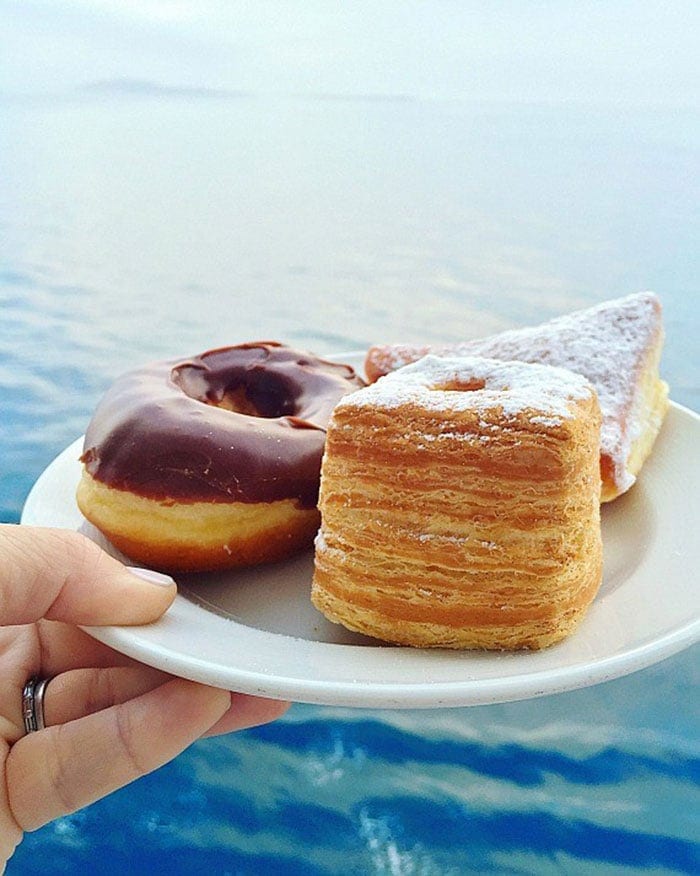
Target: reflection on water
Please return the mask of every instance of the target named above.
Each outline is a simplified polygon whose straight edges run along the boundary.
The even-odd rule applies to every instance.
[[[101,392],[116,374],[145,360],[196,353],[216,345],[272,337],[328,354],[384,340],[439,341],[462,339],[536,321],[614,296],[653,287],[666,305],[667,342],[664,369],[674,399],[697,409],[697,116],[666,113],[472,105],[453,103],[236,99],[211,101],[171,98],[0,106],[0,315],[0,520],[16,521],[31,483],[54,456],[81,433]],[[697,682],[697,648],[623,680],[542,700],[452,711],[382,713],[295,706],[287,719],[271,727],[197,745],[160,772],[92,807],[29,836],[17,855],[11,873],[92,871],[96,859],[111,873],[388,874],[696,872],[697,699],[687,695]],[[653,522],[653,508],[636,519],[641,540]]]

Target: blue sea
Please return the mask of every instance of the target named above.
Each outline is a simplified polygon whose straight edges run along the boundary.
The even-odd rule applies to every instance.
[[[0,521],[17,522],[31,484],[58,453],[83,432],[95,404],[112,379],[130,366],[246,340],[273,338],[324,353],[363,349],[376,340],[449,341],[534,322],[611,297],[652,288],[664,301],[667,337],[663,369],[675,401],[700,409],[698,361],[699,120],[697,113],[665,110],[376,98],[179,94],[105,87],[60,98],[0,100]],[[465,874],[697,874],[700,870],[700,757],[697,646],[642,672],[592,688],[524,702],[450,710],[368,711],[296,705],[276,724],[197,743],[166,767],[98,803],[27,836],[8,867],[10,876],[51,873],[166,874],[461,876]],[[698,514],[697,497],[690,495],[688,513]]]

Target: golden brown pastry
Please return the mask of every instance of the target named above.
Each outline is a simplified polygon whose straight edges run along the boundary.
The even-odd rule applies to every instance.
[[[595,392],[586,379],[566,370],[539,365],[429,356],[341,399],[330,420],[322,469],[320,500],[322,524],[316,543],[312,601],[328,618],[356,631],[395,643],[424,647],[507,649],[540,649],[562,639],[578,625],[599,588],[602,565],[598,458],[600,414]]]
[[[668,385],[659,378],[659,365],[664,337],[660,302],[653,293],[646,292],[614,300],[558,318],[539,326],[508,331],[483,339],[441,346],[391,345],[375,346],[368,351],[365,366],[369,380],[373,380],[430,352],[437,355],[482,356],[505,360],[541,363],[567,368],[586,377],[596,389],[602,413],[600,460],[603,502],[612,500],[632,486],[656,439],[668,407]]]

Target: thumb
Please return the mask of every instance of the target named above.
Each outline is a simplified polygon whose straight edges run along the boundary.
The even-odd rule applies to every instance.
[[[131,570],[110,556],[89,539],[74,531],[14,525],[0,525],[0,625],[32,623],[42,617],[74,624],[99,625],[126,625],[147,623],[155,620],[167,610],[176,595],[176,586],[170,577],[148,570]]]

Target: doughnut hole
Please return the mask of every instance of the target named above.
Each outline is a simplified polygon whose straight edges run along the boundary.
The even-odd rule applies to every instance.
[[[442,384],[431,387],[433,391],[454,392],[463,392],[483,390],[486,385],[485,380],[473,377],[466,380],[455,380]]]
[[[277,418],[287,416],[293,416],[297,411],[297,406],[290,396],[287,388],[279,381],[261,372],[257,374],[251,374],[245,381],[233,383],[226,387],[218,400],[208,401],[223,409],[250,416],[265,418]]]
[[[199,369],[186,365],[173,370],[172,379],[185,394],[196,401],[248,416],[272,419],[298,414],[298,404],[288,384],[277,375],[269,373],[263,369],[236,369],[227,383],[217,383]]]

